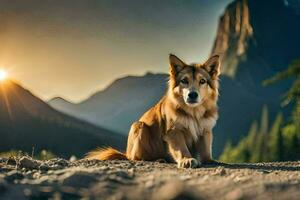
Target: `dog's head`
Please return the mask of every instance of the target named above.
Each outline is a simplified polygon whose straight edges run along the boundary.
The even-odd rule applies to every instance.
[[[220,74],[220,61],[219,56],[216,55],[211,57],[203,64],[187,64],[176,56],[171,54],[169,57],[170,65],[170,74],[169,89],[172,93],[176,101],[180,104],[184,104],[190,107],[196,107],[200,105],[204,102],[208,100],[212,100],[216,101],[218,94],[218,78]]]

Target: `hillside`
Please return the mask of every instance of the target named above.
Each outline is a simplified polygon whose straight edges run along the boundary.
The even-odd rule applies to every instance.
[[[97,92],[84,101],[77,104],[71,104],[61,98],[54,98],[48,102],[51,106],[61,111],[85,120],[92,123],[123,134],[127,134],[132,122],[138,119],[143,113],[157,102],[163,95],[166,89],[166,85],[168,76],[165,74],[156,74],[148,73],[143,76],[128,76],[116,80],[102,91]]]
[[[221,166],[202,166],[196,169],[177,169],[175,164],[152,162],[112,161],[87,161],[81,160],[73,162],[69,162],[59,158],[41,162],[25,157],[14,160],[0,159],[0,199],[111,199],[122,200],[120,199],[156,200],[160,199],[167,200],[183,199],[192,200],[200,199],[213,200],[225,199],[229,200],[246,199],[254,199],[263,200],[267,199],[294,200],[299,199],[300,193],[300,163],[296,162],[241,164],[229,164]]]
[[[98,146],[109,145],[123,147],[123,138],[115,133],[92,125],[56,111],[40,99],[35,96],[29,91],[12,81],[0,82],[0,151],[21,150],[31,153],[33,146],[37,152],[43,149],[49,150],[58,155],[66,157],[72,155],[81,156],[88,151]]]

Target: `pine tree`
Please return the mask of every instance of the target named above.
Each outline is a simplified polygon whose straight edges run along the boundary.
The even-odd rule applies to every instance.
[[[273,84],[280,81],[287,79],[293,78],[294,80],[292,85],[289,89],[285,95],[284,103],[285,105],[291,102],[295,102],[299,100],[300,98],[300,60],[294,60],[289,66],[286,70],[278,73],[274,76],[269,79],[265,80],[263,83],[264,85],[268,85]]]
[[[258,132],[258,125],[257,121],[254,121],[251,125],[250,129],[248,133],[247,142],[248,147],[249,145],[249,150],[252,150],[256,144],[256,139]]]
[[[257,162],[261,162],[263,158],[262,154],[263,152],[263,146],[265,142],[264,141],[264,134],[258,133],[257,137],[256,138],[256,144],[253,149],[252,152],[251,157],[249,161],[250,162],[252,163]]]
[[[264,105],[262,109],[261,120],[259,133],[263,134],[267,134],[268,133],[269,123],[269,118],[268,109],[266,105]]]
[[[264,105],[262,111],[260,127],[257,138],[256,145],[257,145],[255,149],[254,150],[254,156],[253,154],[250,161],[253,162],[260,162],[267,161],[268,153],[269,153],[267,147],[268,135],[269,123],[268,110],[267,106]]]
[[[283,123],[283,115],[280,113],[279,113],[276,118],[272,126],[271,130],[269,134],[269,139],[268,143],[269,155],[267,160],[270,161],[283,161],[284,146],[283,145],[283,139],[281,127]]]
[[[219,158],[220,161],[225,162],[235,162],[232,158],[231,154],[233,149],[231,141],[227,141],[222,154]]]
[[[245,156],[244,154],[245,159],[244,162],[250,162],[253,152],[257,144],[255,143],[258,141],[256,141],[258,133],[258,125],[256,121],[254,121],[251,126],[249,131],[245,139],[247,149],[244,151]]]
[[[283,129],[283,143],[284,147],[283,160],[295,160],[300,159],[300,60],[294,60],[289,66],[286,70],[278,73],[274,76],[264,82],[265,86],[282,80],[289,79],[293,79],[293,83],[285,95],[285,98],[283,102],[284,105],[291,103],[294,103],[294,109],[291,115],[291,120]]]

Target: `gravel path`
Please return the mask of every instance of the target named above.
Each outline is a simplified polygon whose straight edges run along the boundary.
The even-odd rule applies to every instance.
[[[54,159],[44,162],[33,160],[28,157],[24,157],[17,159],[0,159],[0,199],[105,199],[154,199],[152,200],[169,199],[177,200],[186,199],[264,199],[300,199],[300,161],[296,162],[269,163],[251,164],[234,164],[218,166],[205,166],[195,169],[177,169],[175,164],[171,164],[155,162],[109,161],[89,161],[81,160],[72,162],[62,159]]]

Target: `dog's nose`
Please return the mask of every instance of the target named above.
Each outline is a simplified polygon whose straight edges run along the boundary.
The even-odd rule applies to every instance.
[[[197,99],[198,95],[198,93],[193,91],[189,93],[188,96],[189,98],[193,100]]]

